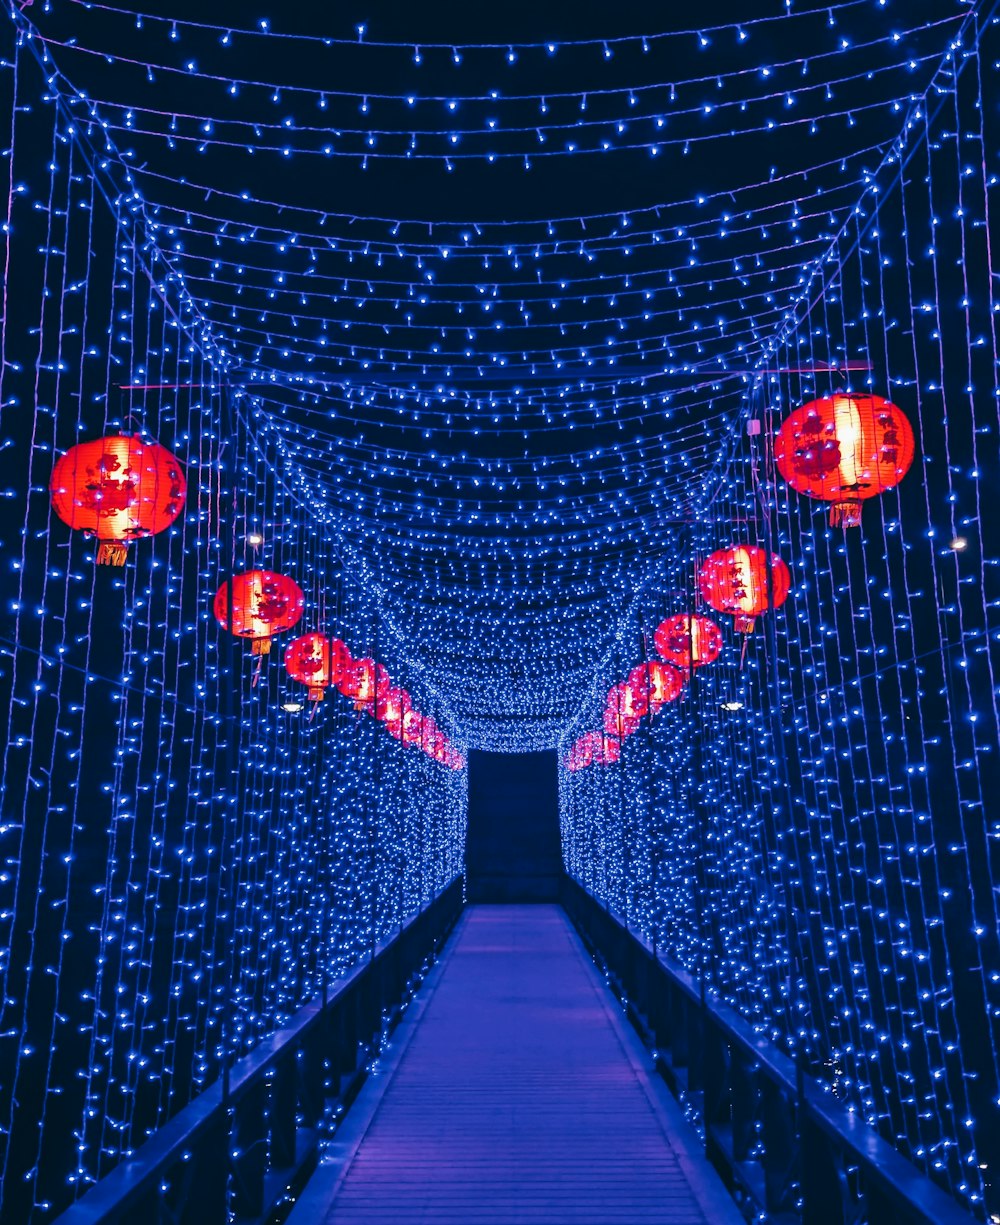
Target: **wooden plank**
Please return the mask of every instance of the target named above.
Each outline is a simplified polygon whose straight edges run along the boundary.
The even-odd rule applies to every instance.
[[[676,1107],[652,1070],[647,1056],[594,969],[560,907],[539,905],[470,907],[389,1067],[362,1093],[370,1096],[314,1177],[289,1225],[370,1225],[407,1220],[429,1225],[542,1225],[626,1225],[721,1225],[742,1220]]]

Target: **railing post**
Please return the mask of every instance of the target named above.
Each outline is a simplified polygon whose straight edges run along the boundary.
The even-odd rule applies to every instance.
[[[229,1122],[221,1112],[219,1116],[199,1137],[197,1149],[191,1152],[188,1163],[178,1171],[186,1185],[180,1193],[178,1211],[164,1218],[177,1221],[179,1225],[224,1225],[229,1220],[228,1189],[230,1171],[229,1158]],[[183,1177],[190,1170],[189,1178]]]
[[[704,1060],[704,1020],[702,1010],[698,1003],[685,997],[682,1003],[684,1022],[687,1071],[687,1092],[699,1092],[703,1088]]]
[[[796,1173],[798,1153],[794,1106],[779,1086],[770,1080],[765,1080],[762,1087],[761,1100],[764,1146],[763,1164],[765,1181],[765,1207],[770,1214],[794,1210],[793,1179]]]
[[[356,984],[350,991],[339,1011],[339,1021],[337,1027],[338,1046],[337,1057],[337,1074],[334,1084],[335,1096],[339,1096],[343,1093],[346,1083],[353,1075],[357,1066],[359,1043],[361,1000],[361,986]]]
[[[666,979],[662,975],[655,972],[655,953],[654,955],[654,966],[649,973],[649,1024],[655,1040],[657,1050],[669,1049],[670,1038],[669,1007],[669,990]]]
[[[864,1199],[867,1225],[899,1225],[900,1220],[896,1207],[882,1189],[869,1178],[865,1178]]]
[[[803,1225],[848,1225],[849,1219],[847,1193],[841,1157],[832,1140],[809,1116],[806,1111],[800,1121],[800,1131],[803,1213]],[[877,1219],[869,1213],[868,1220],[870,1225]]]
[[[690,1064],[688,1041],[688,1025],[687,1021],[688,1003],[682,992],[672,985],[668,995],[668,1003],[669,1045],[677,1090],[681,1090],[685,1087],[678,1078],[682,1071],[686,1081]]]
[[[265,1118],[268,1084],[263,1078],[242,1093],[234,1103],[235,1123],[233,1139],[232,1180],[232,1209],[237,1221],[242,1217],[256,1218],[262,1214],[264,1206],[264,1180],[266,1171],[267,1139]]]
[[[759,1096],[756,1071],[747,1057],[734,1046],[731,1050],[730,1073],[730,1090],[732,1110],[732,1154],[734,1162],[744,1162],[749,1159],[755,1139],[755,1123],[757,1115]]]
[[[284,1169],[295,1166],[298,1101],[299,1069],[300,1060],[304,1058],[304,1051],[296,1044],[277,1063],[271,1089],[271,1102],[269,1120],[271,1159],[273,1168]]]
[[[718,1126],[729,1127],[731,1122],[730,1087],[729,1069],[731,1055],[729,1047],[717,1024],[709,1016],[703,1038],[703,1059],[704,1063],[703,1084],[703,1115],[707,1140],[711,1128]]]
[[[316,1128],[322,1120],[325,1110],[326,1098],[333,1095],[333,1078],[336,1073],[336,1053],[333,1036],[336,1032],[331,1020],[329,1006],[306,1036],[303,1043],[300,1057],[296,1062],[296,1070],[299,1081],[298,1097],[301,1103],[305,1126]]]

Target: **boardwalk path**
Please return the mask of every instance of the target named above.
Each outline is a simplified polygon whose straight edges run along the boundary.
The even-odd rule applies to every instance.
[[[564,913],[556,906],[479,906],[467,910],[439,965],[399,1030],[382,1075],[369,1083],[291,1217],[291,1225],[486,1225],[688,1225],[724,1225],[741,1220],[663,1086],[647,1072],[649,1061],[584,952]]]

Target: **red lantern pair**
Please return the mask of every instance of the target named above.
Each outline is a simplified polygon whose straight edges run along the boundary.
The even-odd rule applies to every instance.
[[[677,699],[683,688],[683,677],[677,669],[657,660],[634,667],[626,679],[612,687],[609,692],[603,719],[604,733],[621,741],[638,729],[644,717],[654,714],[667,703]]]

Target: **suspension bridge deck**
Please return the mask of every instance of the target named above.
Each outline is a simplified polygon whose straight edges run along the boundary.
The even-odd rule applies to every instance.
[[[722,1225],[742,1219],[643,1050],[559,906],[475,906],[466,910],[444,954],[394,1036],[392,1046],[353,1107],[292,1214],[291,1225],[393,1225],[398,1222],[459,1225],[569,1225],[684,1225],[700,1222]]]

